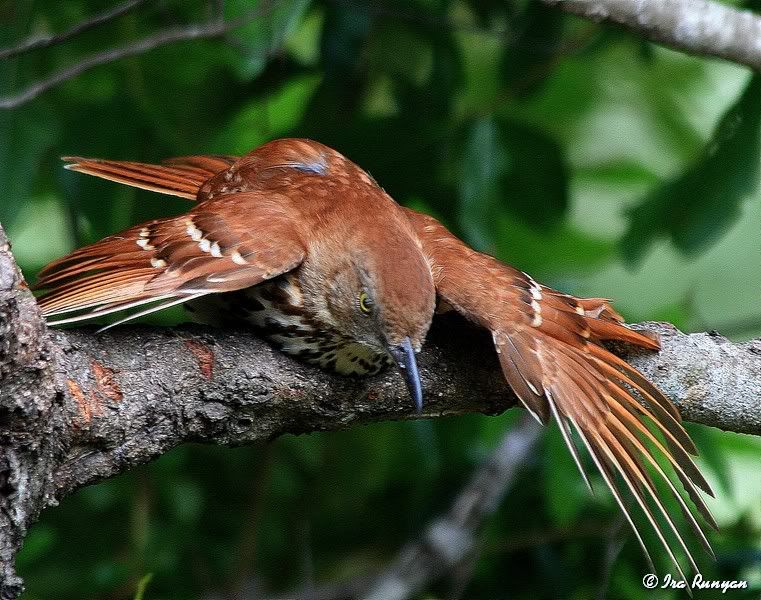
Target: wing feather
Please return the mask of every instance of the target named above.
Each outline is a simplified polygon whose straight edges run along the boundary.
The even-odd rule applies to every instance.
[[[663,501],[653,475],[664,482],[696,536],[710,554],[710,546],[701,526],[672,480],[675,474],[695,508],[712,527],[716,524],[699,492],[711,493],[710,487],[691,458],[697,450],[682,425],[679,412],[668,398],[633,367],[601,345],[607,339],[657,351],[659,343],[653,335],[628,328],[606,298],[576,298],[538,284],[529,276],[467,247],[432,218],[404,208],[417,233],[432,269],[440,299],[470,320],[490,330],[504,375],[522,404],[543,423],[553,417],[584,480],[589,482],[573,440],[572,428],[583,443],[629,523],[649,562],[649,555],[642,536],[615,480],[621,480],[658,538],[659,544],[686,583],[687,579],[669,538],[685,553],[690,567],[697,572],[697,565],[681,532]],[[671,468],[671,478],[656,457],[664,457]]]
[[[137,309],[153,302],[158,304],[129,314],[121,322],[205,295],[246,288],[296,268],[304,258],[306,251],[284,197],[262,191],[233,194],[199,203],[185,215],[141,224],[76,251],[44,267],[34,288],[47,290],[38,300],[45,317],[74,313],[80,314],[53,322],[60,324],[95,318],[123,310]],[[246,209],[247,203],[257,210]]]

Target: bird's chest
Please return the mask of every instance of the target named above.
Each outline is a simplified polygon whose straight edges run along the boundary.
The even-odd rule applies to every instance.
[[[387,364],[391,364],[391,358],[342,334],[322,321],[307,308],[297,276],[286,274],[271,281],[239,291],[207,296],[195,302],[192,309],[200,321],[233,323],[244,321],[254,326],[260,334],[281,351],[327,370],[346,375],[371,375],[377,373]]]

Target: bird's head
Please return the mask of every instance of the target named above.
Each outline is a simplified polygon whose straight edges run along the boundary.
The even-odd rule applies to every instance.
[[[342,333],[380,353],[388,353],[400,369],[418,411],[422,410],[422,389],[415,356],[420,350],[432,321],[436,298],[435,289],[430,269],[425,258],[413,239],[401,232],[392,231],[387,234],[384,244],[355,249],[329,277],[324,307],[332,324]]]
[[[305,232],[304,239],[311,239],[309,257],[302,267],[302,283],[311,288],[306,296],[315,304],[313,308],[322,320],[347,337],[369,347],[379,354],[387,353],[392,357],[404,376],[418,412],[422,407],[422,391],[415,356],[421,347],[431,323],[435,307],[436,294],[431,272],[418,239],[409,222],[396,204],[366,172],[336,151],[312,140],[291,139],[274,141],[254,151],[247,158],[249,168],[262,184],[276,190],[280,185],[291,197],[296,189],[301,198],[298,209],[307,213],[310,209],[308,198],[340,197],[342,201],[332,216],[333,222],[322,237],[311,231]],[[325,204],[318,203],[321,220],[327,221]]]

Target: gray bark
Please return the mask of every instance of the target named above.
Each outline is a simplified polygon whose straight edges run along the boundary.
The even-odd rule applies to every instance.
[[[195,326],[172,328],[126,327],[98,335],[90,328],[61,331],[48,331],[16,266],[0,227],[0,599],[17,598],[23,584],[14,572],[14,559],[28,528],[43,510],[83,486],[99,481],[156,458],[182,442],[193,441],[233,446],[271,439],[283,434],[338,429],[378,420],[416,418],[401,377],[393,371],[364,381],[338,377],[301,364],[277,352],[247,331],[214,330]],[[684,334],[667,324],[648,324],[662,335],[663,352],[628,354],[630,361],[673,398],[687,420],[745,433],[761,434],[761,341],[735,344],[715,334]],[[499,371],[488,337],[452,319],[436,326],[420,360],[427,405],[423,417],[472,412],[498,414],[516,403]]]
[[[710,0],[540,0],[547,4],[559,6],[564,11],[598,22],[604,21],[618,24],[650,40],[690,54],[716,57],[748,66],[761,72],[761,18],[749,10],[742,10]]]

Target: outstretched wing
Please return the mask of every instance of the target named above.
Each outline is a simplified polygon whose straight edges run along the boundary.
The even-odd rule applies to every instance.
[[[305,247],[289,212],[287,199],[275,193],[259,191],[225,195],[199,204],[183,216],[147,222],[77,250],[51,263],[40,272],[35,288],[48,290],[39,300],[44,316],[48,317],[79,313],[50,323],[57,324],[79,321],[125,310],[133,311],[119,323],[209,294],[246,288],[294,269],[304,259]]]
[[[525,408],[543,424],[554,418],[584,479],[589,484],[571,435],[574,428],[624,513],[651,564],[644,542],[623,500],[616,474],[633,495],[680,574],[687,581],[664,532],[669,528],[687,556],[692,568],[698,571],[689,549],[658,495],[655,479],[662,480],[680,505],[695,534],[710,553],[709,543],[684,499],[657,460],[657,456],[665,457],[700,513],[712,527],[717,527],[698,490],[713,493],[691,458],[697,451],[681,424],[681,418],[675,406],[638,371],[600,345],[603,340],[619,340],[656,351],[659,341],[624,326],[622,319],[603,299],[578,299],[538,284],[530,276],[469,248],[433,218],[405,208],[417,232],[431,267],[439,297],[468,319],[490,330],[505,378]]]

